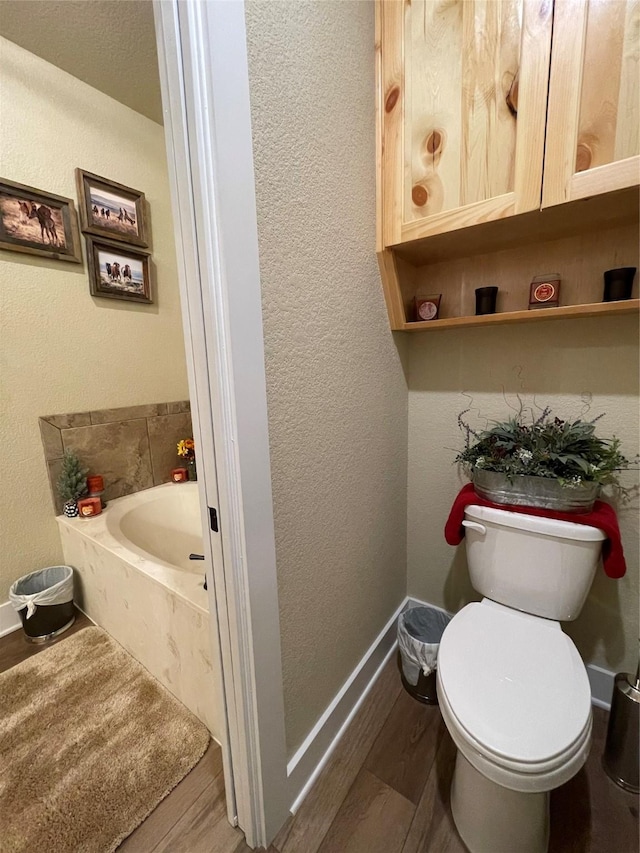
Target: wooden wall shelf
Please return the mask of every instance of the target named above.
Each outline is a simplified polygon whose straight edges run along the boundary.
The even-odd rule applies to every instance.
[[[637,212],[634,216],[616,224],[607,222],[605,227],[553,239],[528,241],[508,248],[497,249],[492,243],[478,245],[475,238],[469,243],[476,251],[470,253],[461,233],[457,254],[449,254],[451,244],[436,237],[441,251],[433,255],[407,252],[407,247],[392,247],[378,254],[392,330],[416,332],[452,328],[622,314],[638,311],[638,275],[630,301],[603,304],[603,271],[619,267],[640,267]],[[528,310],[529,288],[533,277],[553,274],[560,275],[560,307]],[[497,314],[475,317],[475,289],[486,286],[498,286]],[[438,321],[416,321],[415,299],[441,294]]]
[[[423,331],[435,331],[453,328],[503,325],[519,323],[536,322],[581,317],[589,317],[638,313],[640,309],[640,298],[616,302],[584,304],[541,309],[526,310],[506,312],[480,316],[465,316],[429,321],[409,322],[404,324],[401,330],[414,332]]]

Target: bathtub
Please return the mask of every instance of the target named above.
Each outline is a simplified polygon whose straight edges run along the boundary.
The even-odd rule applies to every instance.
[[[93,518],[57,518],[65,562],[76,570],[76,601],[81,610],[112,636],[206,725],[218,742],[222,731],[219,704],[217,653],[212,647],[207,594],[204,588],[204,562],[188,560],[190,553],[202,553],[202,534],[197,483],[169,483],[111,501],[101,515]]]

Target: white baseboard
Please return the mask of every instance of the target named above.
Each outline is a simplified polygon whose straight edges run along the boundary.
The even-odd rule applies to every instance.
[[[378,677],[383,667],[397,646],[396,625],[399,615],[406,609],[416,606],[426,606],[453,616],[449,611],[412,597],[407,597],[397,609],[290,761],[287,767],[287,781],[289,794],[292,804],[290,811],[295,813],[336,747],[345,731]],[[610,708],[614,679],[614,673],[589,663],[586,668],[591,687],[593,704],[606,710]]]
[[[610,710],[611,699],[614,685],[615,674],[610,671],[592,664],[585,664],[591,688],[592,704],[607,711]],[[409,606],[425,606],[448,613],[452,617],[454,614],[444,610],[429,603],[416,599],[412,597],[408,597],[407,602]]]
[[[292,801],[291,812],[295,813],[318,776],[388,660],[397,647],[396,626],[398,617],[408,604],[406,598],[390,618],[341,689],[327,708],[300,747],[287,765],[287,781],[289,796]]]
[[[18,630],[21,626],[21,621],[20,617],[11,604],[10,601],[0,604],[0,638],[14,631]]]
[[[591,688],[592,704],[607,711],[610,710],[615,678],[615,673],[600,667],[593,664],[587,664],[586,667]]]

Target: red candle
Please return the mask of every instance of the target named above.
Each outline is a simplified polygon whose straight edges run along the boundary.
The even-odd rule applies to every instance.
[[[102,476],[98,475],[92,475],[87,478],[87,484],[88,490],[90,495],[94,495],[100,492],[104,491],[104,481]]]
[[[86,497],[77,502],[80,517],[91,517],[100,514],[102,510],[100,498],[98,497]]]
[[[188,472],[186,468],[176,468],[171,471],[171,478],[173,482],[183,482],[188,480]]]

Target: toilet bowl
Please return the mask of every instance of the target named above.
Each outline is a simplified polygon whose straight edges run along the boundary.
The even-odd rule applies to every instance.
[[[556,622],[516,611],[486,599],[466,606],[448,625],[440,644],[437,675],[439,700],[443,719],[459,751],[452,793],[452,809],[458,831],[471,853],[543,853],[547,848],[549,828],[548,811],[549,791],[571,779],[585,763],[589,751],[591,731],[591,696],[586,670],[573,643]]]
[[[591,584],[604,534],[594,528],[487,508],[469,507],[466,512],[467,526],[466,546],[472,584],[486,597],[463,608],[446,627],[438,653],[437,686],[442,717],[458,750],[451,792],[452,815],[463,842],[472,853],[546,853],[549,835],[549,792],[572,778],[584,764],[589,752],[592,724],[590,687],[584,663],[570,638],[562,631],[558,618],[576,618]],[[553,581],[541,581],[541,575]]]

